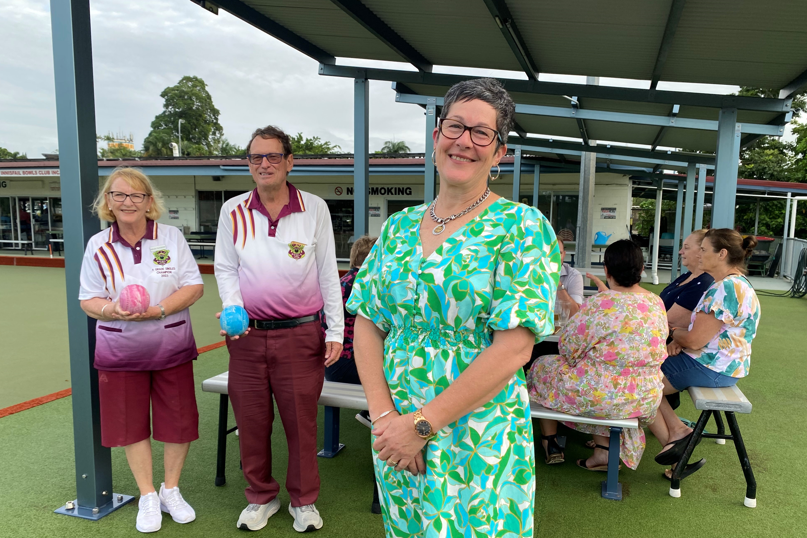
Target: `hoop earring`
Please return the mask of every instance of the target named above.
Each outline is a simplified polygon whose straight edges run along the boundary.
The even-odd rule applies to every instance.
[[[499,164],[497,163],[496,167],[497,169],[497,173],[495,177],[493,177],[490,173],[489,175],[489,179],[490,181],[494,181],[498,179],[500,175],[501,172]]]
[[[436,149],[435,151],[434,149],[431,158],[432,163],[436,168],[435,155]]]

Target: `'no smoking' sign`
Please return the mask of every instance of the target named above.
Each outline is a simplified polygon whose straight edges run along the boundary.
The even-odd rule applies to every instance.
[[[342,195],[343,191],[343,190],[341,186],[336,186],[338,187],[335,187],[334,191],[336,195]]]

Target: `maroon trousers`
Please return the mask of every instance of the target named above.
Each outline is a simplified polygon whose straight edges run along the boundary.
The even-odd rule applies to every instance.
[[[238,429],[243,473],[249,485],[245,492],[249,503],[266,504],[273,500],[279,492],[279,485],[272,475],[271,438],[274,410],[272,398],[276,401],[287,439],[289,458],[286,483],[293,507],[313,504],[317,499],[320,486],[317,459],[317,421],[318,401],[324,381],[324,336],[319,322],[315,321],[289,329],[263,330],[251,329],[248,335],[237,340],[226,339],[230,355],[228,388]]]

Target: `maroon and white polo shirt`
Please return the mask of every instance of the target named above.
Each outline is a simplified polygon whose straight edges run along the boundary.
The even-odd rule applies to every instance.
[[[98,297],[117,301],[123,287],[132,284],[143,285],[149,292],[151,306],[155,306],[183,286],[203,284],[198,266],[180,230],[175,227],[148,220],[145,237],[132,246],[118,234],[117,223],[95,235],[88,242],[81,270],[79,300],[86,300]],[[134,321],[97,321],[96,336],[95,367],[100,370],[125,371],[159,370],[169,368],[193,359],[198,355],[192,331],[189,309],[167,316],[164,320]]]

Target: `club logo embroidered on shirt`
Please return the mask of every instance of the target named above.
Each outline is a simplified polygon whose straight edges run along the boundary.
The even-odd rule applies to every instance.
[[[164,266],[170,262],[171,260],[168,249],[159,250],[153,251],[154,258],[153,263],[159,266]]]
[[[293,241],[288,244],[290,251],[289,249],[288,255],[292,258],[296,260],[302,259],[305,255],[304,247],[307,245],[297,242]]]

